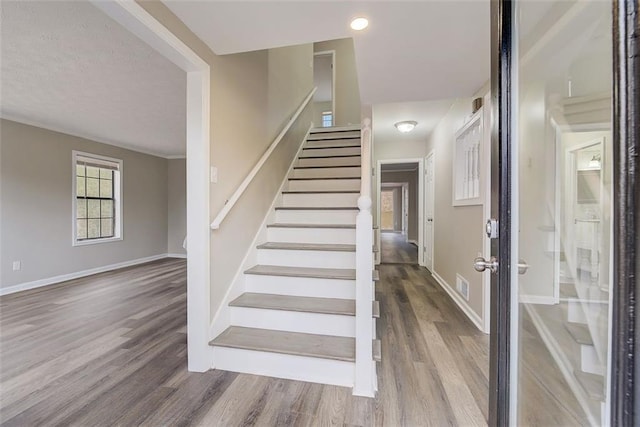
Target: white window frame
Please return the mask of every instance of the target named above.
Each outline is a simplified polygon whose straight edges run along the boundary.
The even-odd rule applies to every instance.
[[[334,122],[333,111],[323,111],[321,115],[322,121],[322,127],[332,127]],[[330,121],[330,126],[325,126],[325,116],[330,116],[331,120]]]
[[[71,199],[72,213],[71,217],[72,221],[72,246],[81,246],[105,243],[123,240],[122,214],[123,210],[123,205],[122,201],[123,193],[123,160],[95,154],[72,150],[72,197]],[[118,173],[114,174],[114,181],[113,185],[114,191],[114,211],[115,215],[114,228],[114,236],[110,237],[80,240],[77,239],[77,210],[76,206],[77,200],[77,187],[76,170],[78,157],[84,157],[92,159],[99,163],[101,161],[106,163],[118,165]]]

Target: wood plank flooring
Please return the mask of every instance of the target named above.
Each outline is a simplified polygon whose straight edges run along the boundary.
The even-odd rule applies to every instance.
[[[406,236],[400,233],[384,231],[380,233],[381,245],[381,263],[406,264],[418,264],[418,247],[406,241]]]
[[[382,342],[382,362],[378,364],[379,392],[375,399],[353,397],[350,389],[213,370],[205,373],[189,373],[186,369],[186,263],[182,260],[168,259],[0,298],[0,424],[7,426],[124,426],[199,425],[203,426],[280,425],[402,426],[485,425],[487,416],[488,365],[488,338],[471,324],[423,268],[409,265],[381,265],[376,297],[382,306],[377,333]]]

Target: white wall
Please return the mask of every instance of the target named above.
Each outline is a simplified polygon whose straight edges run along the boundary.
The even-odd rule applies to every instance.
[[[165,254],[167,250],[167,160],[161,158],[2,119],[0,129],[1,165],[0,169],[1,205],[0,239],[2,272],[0,287],[5,288],[143,258]],[[123,240],[72,247],[72,182],[74,174],[72,155],[73,149],[123,160],[122,178],[123,182]],[[12,271],[12,261],[21,261],[21,271]]]

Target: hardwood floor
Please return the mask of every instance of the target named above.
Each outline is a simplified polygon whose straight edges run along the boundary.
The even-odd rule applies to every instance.
[[[260,426],[283,425],[407,426],[482,425],[486,423],[488,387],[488,338],[472,325],[422,267],[409,265],[381,265],[376,295],[382,307],[377,336],[382,340],[382,362],[378,364],[379,392],[375,399],[353,397],[350,389],[213,370],[202,374],[186,372],[186,264],[183,260],[167,259],[0,298],[0,422],[6,426],[77,426],[190,425],[215,426],[256,425]]]
[[[400,233],[384,231],[380,233],[381,255],[381,262],[388,264],[418,264],[418,248],[413,244],[406,241],[406,236]]]

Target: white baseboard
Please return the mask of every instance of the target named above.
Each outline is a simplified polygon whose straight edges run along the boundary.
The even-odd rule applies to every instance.
[[[173,258],[177,258],[186,259],[187,257],[187,255],[186,254],[174,253],[171,253],[167,254],[167,257]]]
[[[52,277],[24,283],[4,288],[0,288],[0,296],[51,285],[104,272],[145,263],[165,258],[172,255],[165,254],[161,254],[137,259],[108,265]]]
[[[447,283],[439,274],[434,271],[432,275],[436,281],[447,293],[478,329],[484,333],[489,333],[489,331],[484,330],[484,324],[483,320],[469,305],[458,292]]]
[[[408,240],[408,243],[415,245],[417,248],[418,246],[418,242],[415,240],[410,240],[412,239]]]

